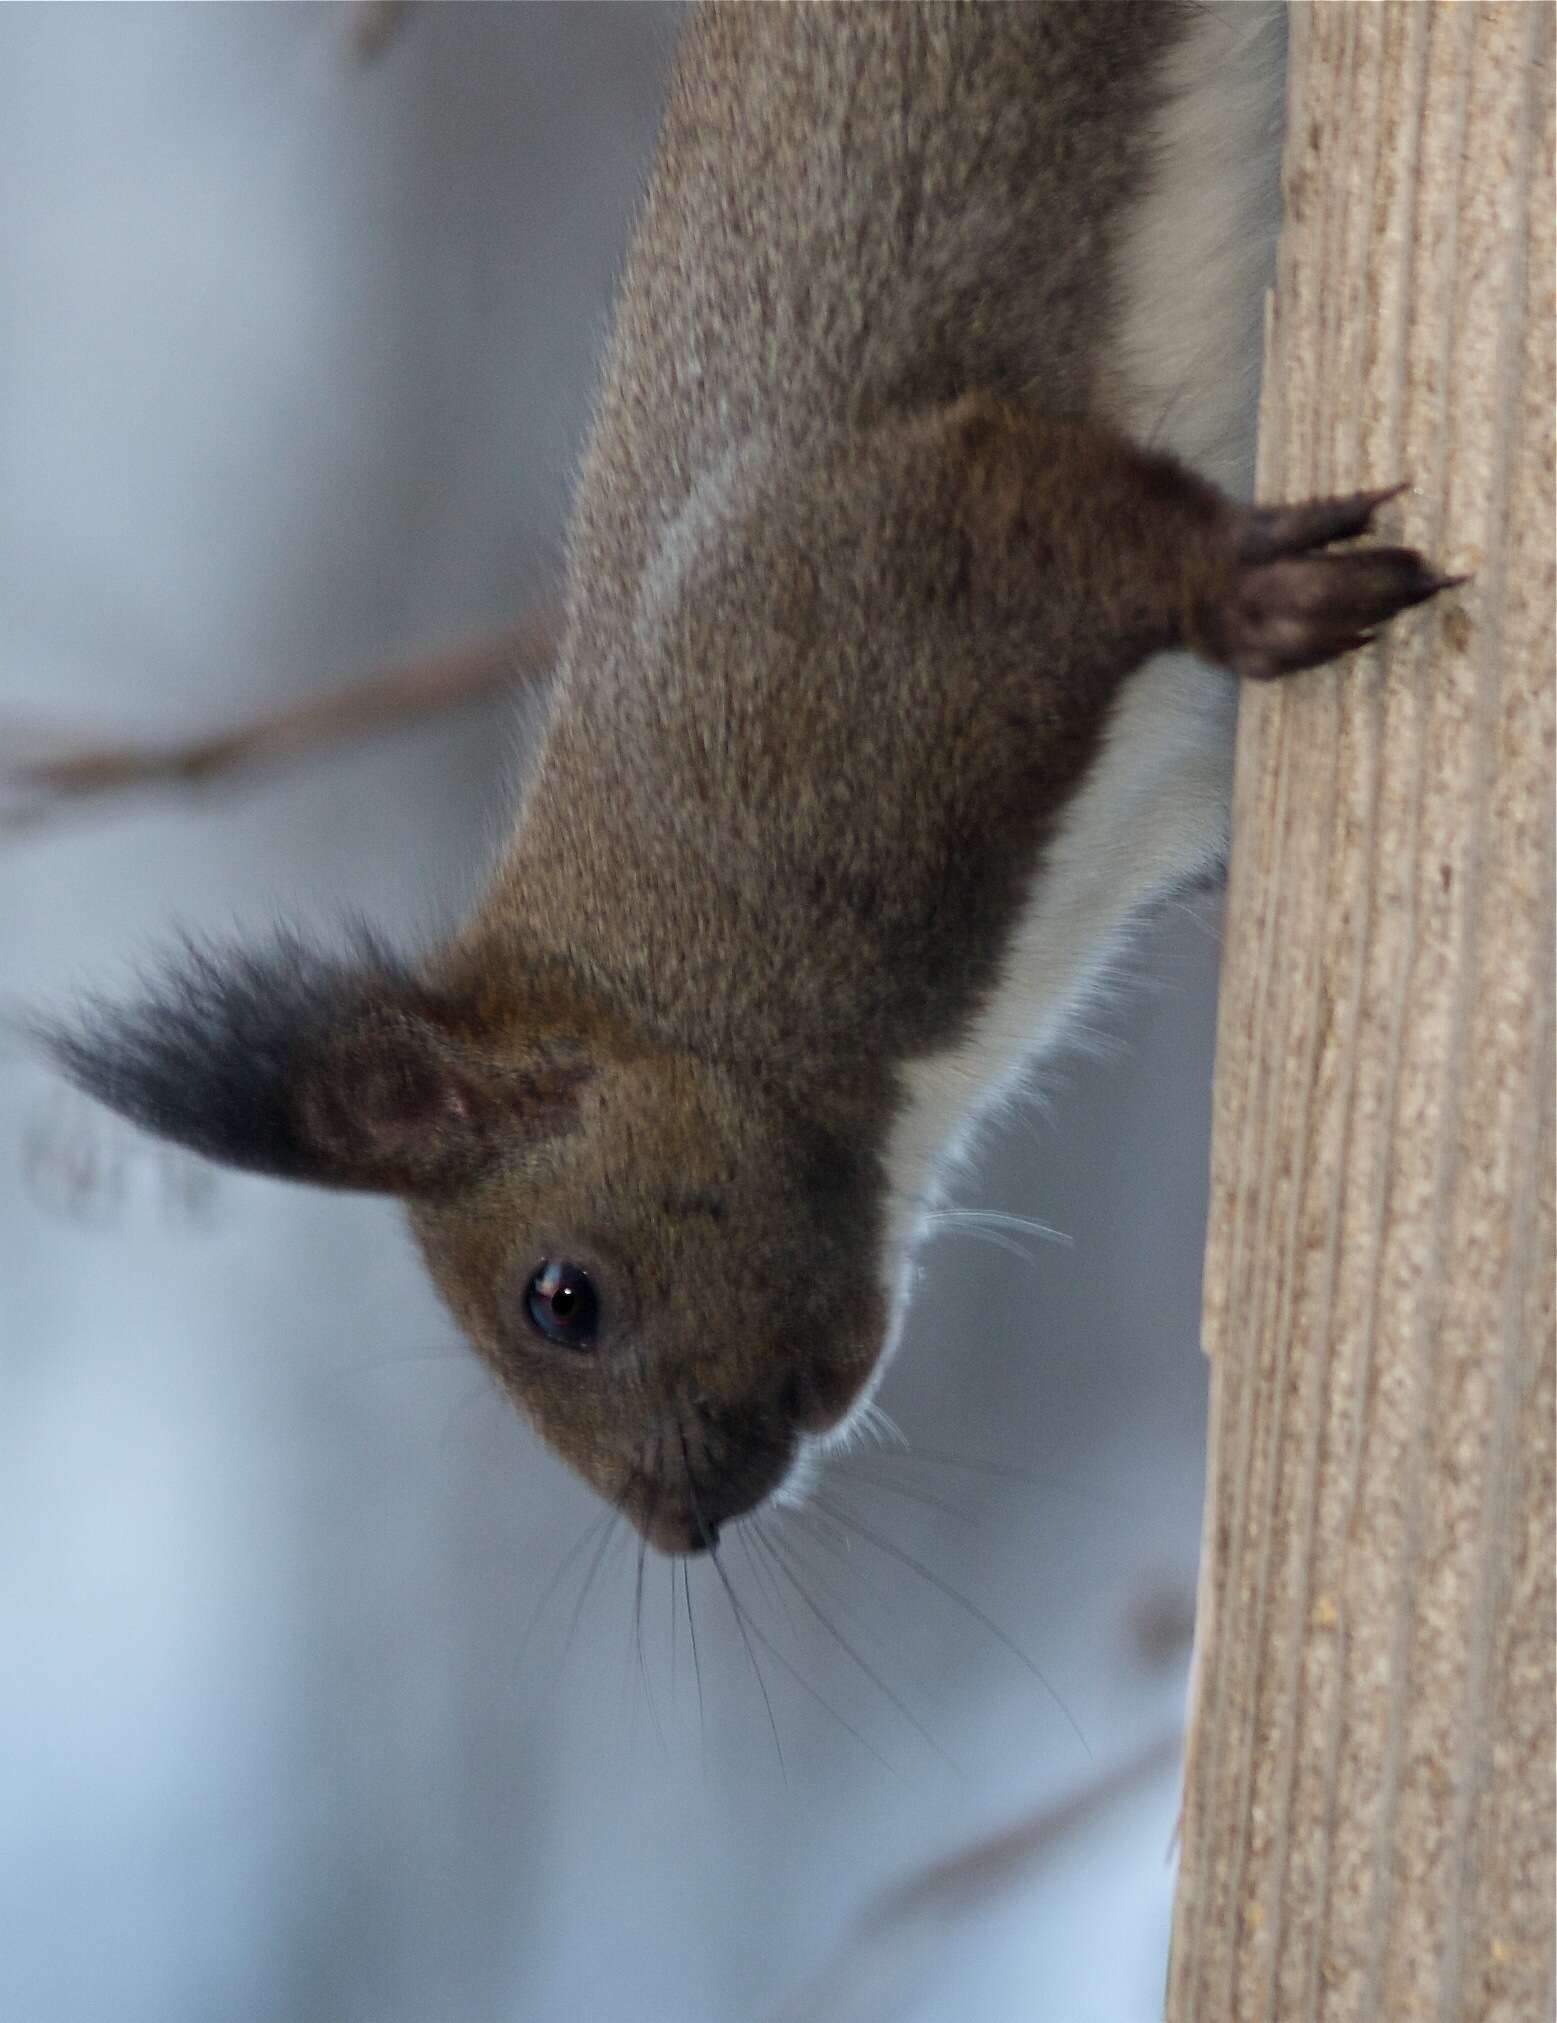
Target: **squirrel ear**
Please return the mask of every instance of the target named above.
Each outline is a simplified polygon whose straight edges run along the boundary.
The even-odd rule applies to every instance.
[[[263,951],[216,952],[191,943],[139,1003],[91,1007],[79,1024],[41,1027],[43,1045],[73,1083],[144,1128],[233,1167],[329,1186],[409,1194],[440,1192],[474,1178],[508,1148],[570,1128],[588,1063],[539,1044],[518,1064],[489,1060],[458,1038],[441,999],[374,943],[363,941],[350,959],[325,956],[287,935]]]

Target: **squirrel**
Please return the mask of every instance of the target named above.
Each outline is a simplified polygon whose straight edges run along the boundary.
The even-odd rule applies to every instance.
[[[399,1196],[443,1299],[541,1435],[661,1550],[696,1554],[766,1500],[802,1497],[818,1457],[857,1427],[898,1336],[924,1222],[979,1121],[1058,1038],[1146,907],[1215,867],[1226,846],[1237,682],[1281,678],[1341,657],[1451,582],[1406,547],[1359,544],[1388,490],[1267,507],[1241,503],[1263,303],[1278,215],[1282,9],[1173,0],[1024,0],[1015,5],[863,0],[849,6],[702,4],[688,18],[621,296],[570,530],[565,625],[547,712],[514,827],[469,918],[414,961],[368,935],[329,951],[285,935],[252,950],[188,945],[137,1003],[88,1007],[43,1035],[68,1077],[139,1124],[237,1168]]]

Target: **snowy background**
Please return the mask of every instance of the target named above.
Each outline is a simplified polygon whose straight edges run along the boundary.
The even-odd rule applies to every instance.
[[[651,1560],[636,1631],[635,1554],[615,1542],[585,1588],[596,1508],[497,1398],[428,1292],[391,1208],[197,1170],[90,1116],[12,1048],[0,1074],[0,2017],[35,2023],[761,2023],[815,1973],[880,1889],[1106,1775],[1180,1718],[1186,1651],[1156,1657],[1149,1623],[1193,1588],[1205,1376],[1196,1345],[1215,957],[1213,931],[1181,909],[1144,944],[1103,1054],[1066,1063],[965,1182],[963,1200],[1058,1225],[1073,1243],[939,1241],[885,1403],[923,1458],[862,1463],[834,1491],[867,1529],[842,1541],[795,1530],[809,1595],[865,1663],[731,1541],[730,1575],[762,1632],[763,1693],[711,1568],[691,1568],[701,1696],[677,1578]],[[675,26],[656,6],[423,8],[374,67],[354,65],[338,10],[86,6],[0,9],[0,730],[185,736],[521,612],[554,581],[567,490]],[[513,708],[488,708],[205,794],[117,802],[0,843],[0,993],[34,1001],[113,984],[177,922],[218,929],[363,911],[416,940],[454,917],[500,832],[523,727]],[[924,2023],[1145,2023],[1160,2013],[1177,1780],[1167,1766],[1056,1839],[1041,1860],[926,1941],[902,2001],[848,2010]]]

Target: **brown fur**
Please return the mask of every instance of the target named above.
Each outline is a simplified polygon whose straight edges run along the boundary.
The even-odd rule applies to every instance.
[[[523,809],[483,904],[414,982],[381,982],[369,1024],[301,1033],[273,1094],[310,1178],[405,1190],[419,1242],[456,1316],[557,1450],[668,1549],[694,1549],[780,1480],[801,1434],[835,1425],[866,1383],[883,1341],[881,1158],[907,1061],[953,1044],[993,984],[1027,883],[1095,754],[1120,684],[1155,650],[1189,645],[1250,675],[1279,673],[1327,658],[1440,583],[1406,550],[1328,556],[1325,543],[1364,529],[1375,498],[1260,516],[1103,425],[1099,359],[1114,306],[1106,277],[1126,208],[1151,171],[1143,137],[1184,9],[1173,0],[953,6],[705,7],[689,23],[622,301],[572,534],[568,622],[551,710]],[[524,1286],[545,1257],[567,1257],[596,1277],[604,1316],[593,1348],[559,1349],[527,1323]],[[178,1136],[173,1097],[145,1094],[105,1093]]]

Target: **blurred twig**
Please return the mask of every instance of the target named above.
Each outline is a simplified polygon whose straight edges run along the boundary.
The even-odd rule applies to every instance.
[[[128,1226],[132,1212],[154,1202],[166,1227],[184,1232],[211,1228],[217,1218],[221,1177],[214,1165],[177,1147],[152,1140],[67,1086],[55,1085],[39,1108],[24,1116],[21,1140],[21,1170],[35,1206],[84,1228],[117,1229]]]
[[[174,744],[89,744],[42,760],[0,762],[0,833],[17,834],[62,818],[91,800],[133,790],[201,787],[251,768],[278,764],[464,706],[539,681],[549,671],[558,635],[557,613],[545,607],[500,632],[477,636],[212,734]]]
[[[886,2023],[907,2013],[908,2005],[924,1991],[925,1976],[950,1929],[1020,1883],[1073,1831],[1097,1818],[1114,1802],[1179,1760],[1183,1734],[1175,1729],[1084,1785],[1070,1797],[969,1846],[885,1891],[862,1913],[825,1968],[772,2015],[771,2023]]]
[[[350,0],[350,39],[354,53],[362,62],[370,62],[381,56],[400,31],[411,8],[411,0]]]

